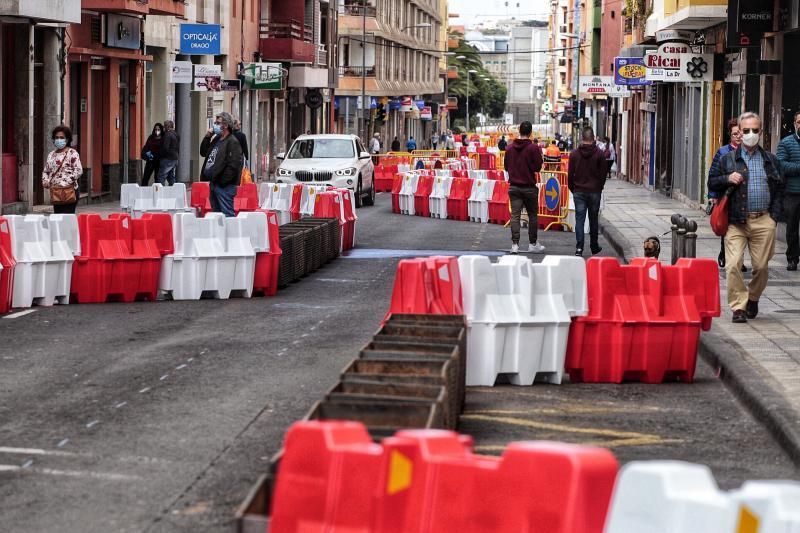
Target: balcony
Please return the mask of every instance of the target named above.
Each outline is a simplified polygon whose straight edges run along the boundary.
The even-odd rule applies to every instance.
[[[82,0],[81,5],[82,9],[101,12],[113,12],[122,14],[145,15],[149,14],[149,0]]]
[[[377,10],[375,6],[365,5],[367,6],[354,4],[355,5],[344,5],[339,7],[339,15],[361,17],[376,18],[377,14]]]
[[[457,66],[449,66],[447,69],[447,78],[450,79],[458,79],[459,77],[459,71]]]
[[[79,24],[81,20],[81,0],[64,0],[58,3],[44,2],[32,2],[29,0],[7,0],[0,3],[0,16],[17,17],[21,17],[38,21],[43,21],[63,23],[75,23]]]
[[[313,34],[312,27],[296,20],[286,20],[274,19],[272,20],[262,20],[260,27],[260,51],[262,58],[267,60],[303,63],[313,63],[317,57],[318,46],[313,42]]]
[[[362,77],[362,75],[366,77],[376,77],[376,69],[374,65],[365,67],[359,66],[340,66],[338,69],[338,73],[340,77]]]
[[[661,20],[658,30],[671,29],[702,30],[723,23],[727,20],[727,2],[722,0],[684,0],[676,3],[675,10],[668,10],[665,5],[665,15]]]
[[[149,14],[154,15],[161,15],[170,16],[170,15],[183,18],[185,17],[185,7],[184,0],[148,0],[149,4]]]

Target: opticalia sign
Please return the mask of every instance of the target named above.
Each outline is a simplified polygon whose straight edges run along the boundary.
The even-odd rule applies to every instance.
[[[213,24],[180,24],[180,53],[190,55],[220,55],[221,51],[221,26]]]

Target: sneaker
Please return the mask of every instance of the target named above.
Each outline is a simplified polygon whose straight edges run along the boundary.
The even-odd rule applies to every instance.
[[[583,249],[581,248],[577,248],[575,253],[575,257],[576,256],[582,257],[583,253]]]
[[[759,311],[758,306],[758,301],[748,300],[745,311],[747,319],[755,319],[757,316]]]
[[[747,318],[746,314],[744,310],[735,310],[733,311],[733,315],[732,322],[735,323],[747,323]]]
[[[519,250],[519,245],[515,243],[513,243],[511,249],[511,254],[518,254]]]
[[[528,251],[528,252],[537,253],[541,253],[545,250],[545,246],[542,245],[537,242],[538,243],[529,244]]]
[[[789,271],[797,271],[798,267],[798,260],[791,260],[788,262],[787,269]]]
[[[593,248],[591,249],[592,255],[596,255],[600,253],[602,251],[602,247],[598,246],[597,248]]]

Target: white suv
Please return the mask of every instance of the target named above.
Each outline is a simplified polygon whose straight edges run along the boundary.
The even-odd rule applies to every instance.
[[[321,135],[302,135],[295,140],[287,154],[278,154],[277,158],[281,162],[275,173],[277,183],[296,183],[329,185],[339,188],[346,188],[356,191],[356,207],[374,205],[375,198],[374,181],[374,167],[369,153],[365,150],[357,136],[351,135],[319,134]]]

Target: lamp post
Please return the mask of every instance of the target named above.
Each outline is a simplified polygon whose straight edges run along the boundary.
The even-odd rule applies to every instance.
[[[470,122],[469,101],[469,96],[471,80],[471,74],[478,72],[474,69],[467,70],[467,85],[466,108],[466,132],[469,132],[470,128]]]
[[[581,60],[581,49],[584,39],[581,34],[567,33],[562,33],[561,36],[577,40],[577,54],[576,77],[576,93],[574,116],[573,124],[579,124],[579,115],[581,107],[580,104],[581,99],[580,94],[580,82]],[[575,136],[579,133],[573,130],[573,137],[575,137],[575,144],[578,145],[578,138]]]

